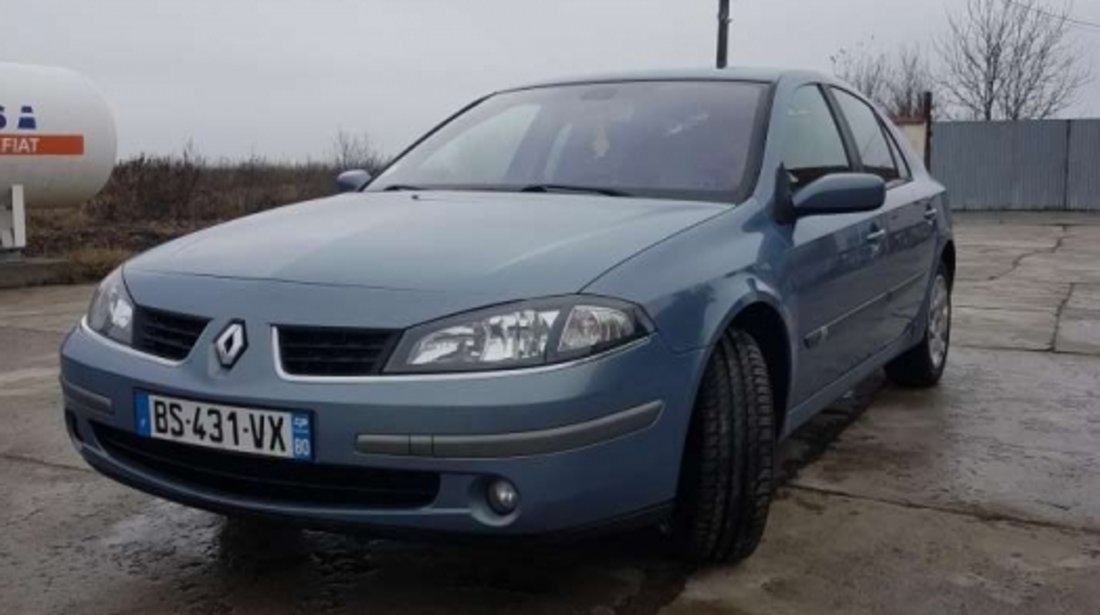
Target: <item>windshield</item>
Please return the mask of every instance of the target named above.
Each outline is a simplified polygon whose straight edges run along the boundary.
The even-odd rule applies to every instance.
[[[536,88],[494,95],[455,118],[417,145],[370,184],[368,190],[429,189],[532,191],[580,191],[611,195],[723,201],[732,201],[739,192],[753,147],[755,121],[767,88],[766,84],[728,81],[666,81],[587,84]]]

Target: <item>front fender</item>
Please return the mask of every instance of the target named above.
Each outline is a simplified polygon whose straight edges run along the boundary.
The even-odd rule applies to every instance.
[[[647,306],[664,339],[675,352],[683,352],[712,347],[717,344],[721,336],[735,319],[751,306],[763,304],[775,311],[783,322],[785,328],[784,335],[789,338],[788,333],[794,329],[793,317],[782,301],[777,290],[773,285],[750,270],[715,279],[688,292],[674,294],[659,307]]]
[[[784,304],[777,279],[784,265],[789,242],[776,232],[765,209],[753,200],[724,214],[659,243],[617,267],[586,287],[584,291],[632,301],[644,307],[652,318],[666,343],[676,352],[686,352],[712,346],[731,321],[744,309],[756,303],[764,303],[780,314],[789,331],[794,330],[793,317]]]
[[[772,285],[758,277],[752,272],[742,272],[730,280],[728,284],[722,284],[723,289],[718,295],[727,297],[728,301],[718,300],[719,305],[729,305],[722,318],[705,318],[699,323],[700,329],[708,334],[707,346],[714,346],[733,321],[735,320],[750,307],[763,304],[775,311],[782,320],[785,329],[784,336],[790,339],[789,332],[793,330],[794,323],[793,317],[782,301],[778,292]]]

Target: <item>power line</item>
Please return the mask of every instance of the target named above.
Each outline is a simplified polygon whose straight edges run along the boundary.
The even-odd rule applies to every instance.
[[[1049,18],[1060,20],[1072,25],[1100,32],[1100,23],[1085,20],[1072,17],[1068,15],[1061,15],[1038,7],[1023,3],[1018,0],[1006,0],[1006,2]]]

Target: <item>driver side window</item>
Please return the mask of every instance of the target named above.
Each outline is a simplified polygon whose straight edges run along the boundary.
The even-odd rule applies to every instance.
[[[781,145],[784,163],[792,179],[792,187],[796,190],[828,174],[851,171],[851,165],[838,127],[820,88],[814,85],[806,85],[797,90],[787,111],[785,137]]]

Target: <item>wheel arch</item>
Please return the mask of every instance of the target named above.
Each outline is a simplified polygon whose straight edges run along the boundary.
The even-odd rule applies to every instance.
[[[749,334],[759,345],[764,357],[772,387],[775,416],[776,435],[782,434],[784,429],[791,386],[792,364],[792,353],[787,325],[779,310],[767,302],[758,301],[745,306],[731,320],[724,331],[736,328]]]
[[[709,346],[708,363],[720,338],[733,327],[750,334],[760,347],[765,359],[773,389],[776,432],[777,437],[784,432],[795,369],[795,349],[792,345],[793,337],[790,333],[793,329],[789,316],[778,296],[770,291],[769,287],[754,283],[754,291],[742,297],[729,311],[719,326],[713,332]],[[699,382],[703,378],[700,372]]]

